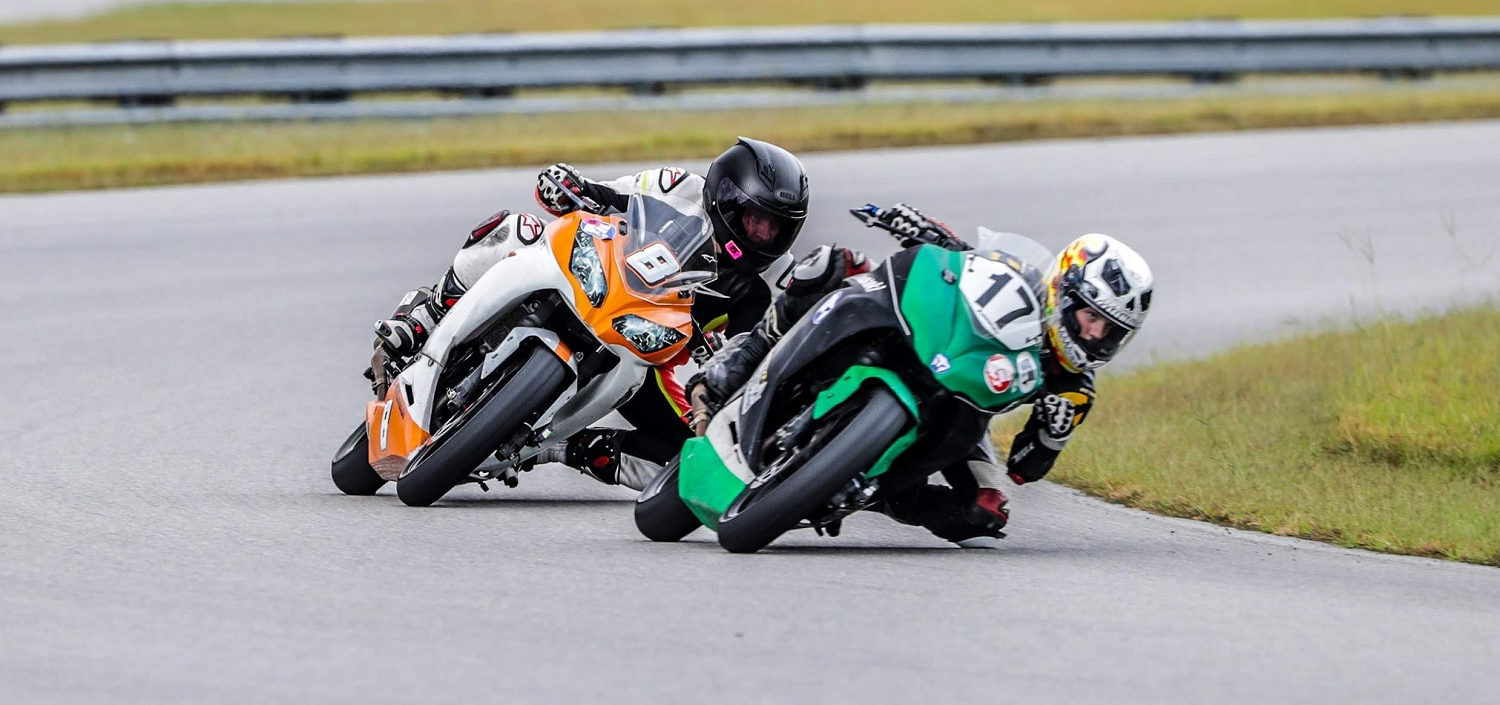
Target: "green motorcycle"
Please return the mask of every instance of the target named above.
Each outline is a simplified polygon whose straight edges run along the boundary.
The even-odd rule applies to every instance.
[[[853,277],[823,299],[782,338],[746,383],[711,420],[704,436],[686,441],[680,455],[644,489],[636,505],[636,525],[648,539],[678,541],[701,525],[717,530],[720,546],[735,553],[756,552],[793,528],[813,528],[820,534],[837,535],[848,514],[876,505],[890,493],[924,482],[932,472],[970,451],[977,430],[954,428],[953,417],[987,420],[983,415],[946,413],[959,404],[997,415],[1028,401],[1041,389],[1042,308],[1038,296],[1042,274],[1033,264],[1051,259],[1045,247],[1020,236],[981,230],[980,249],[957,251],[925,242],[897,253],[872,272]],[[867,226],[885,228],[874,205],[850,211]]]

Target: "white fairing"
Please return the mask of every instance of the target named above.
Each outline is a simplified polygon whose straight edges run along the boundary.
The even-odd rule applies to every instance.
[[[728,400],[721,411],[713,417],[704,433],[728,470],[743,482],[748,483],[755,479],[755,475],[741,453],[740,445],[734,441],[735,433],[731,430],[731,426],[738,423],[743,409],[741,400],[742,394],[737,394]]]
[[[538,290],[554,290],[571,307],[573,303],[572,285],[545,244],[518,247],[513,254],[500,260],[481,276],[432,332],[417,359],[397,377],[404,391],[409,390],[408,403],[415,421],[427,432],[434,432],[431,423],[439,373],[453,347],[480,332],[494,318],[512,309]],[[631,350],[614,344],[609,347],[621,360],[611,371],[592,380],[580,390],[573,382],[540,418],[537,427],[543,437],[567,437],[602,418],[620,404],[642,383],[649,366]],[[484,368],[493,371],[518,350],[525,339],[536,338],[549,348],[555,347],[559,339],[553,332],[537,328],[516,328],[485,361]],[[519,456],[523,459],[535,454],[540,448],[528,447]]]

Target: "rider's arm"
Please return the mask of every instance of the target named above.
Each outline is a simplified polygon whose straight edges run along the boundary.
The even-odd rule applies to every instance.
[[[1092,373],[1077,374],[1066,373],[1049,376],[1043,391],[1033,404],[1032,413],[1025,426],[1013,441],[1007,461],[1007,471],[1013,481],[1022,484],[1039,480],[1051,469],[1056,459],[1071,437],[1074,430],[1083,420],[1091,408],[1095,397]]]
[[[690,199],[701,199],[702,178],[679,168],[667,167],[647,170],[608,181],[595,181],[584,177],[570,165],[559,163],[545,169],[538,177],[536,197],[543,208],[554,215],[560,215],[572,211],[574,206],[571,200],[559,192],[548,177],[552,177],[577,194],[616,211],[623,212],[627,209],[629,197],[635,194],[645,194],[661,197],[667,194],[681,194]]]
[[[787,290],[777,296],[749,331],[735,336],[703,366],[701,371],[688,382],[687,389],[693,408],[695,428],[704,423],[714,411],[749,379],[750,375],[778,340],[825,295],[841,286],[848,276],[868,271],[869,265],[864,255],[841,248],[821,246],[803,259],[793,271]]]

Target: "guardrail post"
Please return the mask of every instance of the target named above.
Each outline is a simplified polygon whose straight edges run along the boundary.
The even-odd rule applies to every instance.
[[[326,103],[336,103],[348,101],[351,96],[350,91],[330,90],[295,92],[287,95],[291,102],[295,104]]]
[[[453,91],[462,98],[467,99],[482,99],[505,98],[513,97],[515,93],[515,88],[510,86],[497,86],[495,87],[460,89]]]
[[[170,95],[137,95],[121,97],[116,100],[117,105],[122,108],[155,108],[175,106],[176,98]]]

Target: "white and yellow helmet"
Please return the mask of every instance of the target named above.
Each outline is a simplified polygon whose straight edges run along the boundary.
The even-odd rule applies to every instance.
[[[1112,359],[1132,339],[1143,323],[1150,308],[1153,286],[1153,276],[1145,260],[1132,249],[1110,236],[1094,233],[1076,238],[1062,250],[1045,276],[1046,290],[1045,308],[1047,336],[1059,362],[1067,370],[1078,372],[1095,369]],[[1096,311],[1112,324],[1108,333],[1100,340],[1084,340],[1079,334],[1076,312],[1084,305]]]

